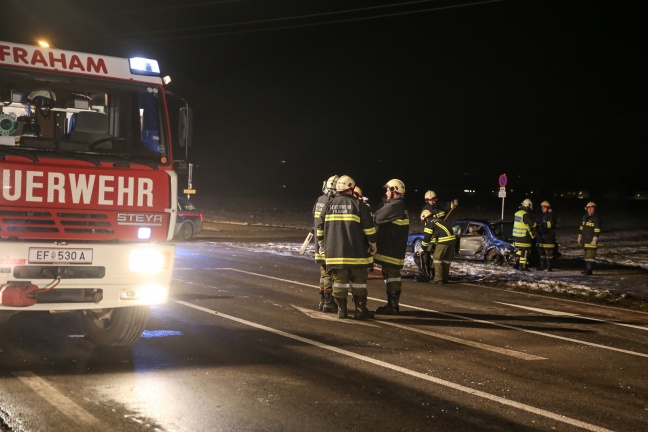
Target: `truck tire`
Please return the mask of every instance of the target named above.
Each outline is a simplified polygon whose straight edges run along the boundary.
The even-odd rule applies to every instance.
[[[130,307],[115,308],[107,312],[108,317],[100,320],[100,316],[91,310],[83,311],[83,319],[86,330],[86,338],[99,345],[106,346],[126,346],[138,341],[146,326],[150,312],[150,306],[134,306]]]

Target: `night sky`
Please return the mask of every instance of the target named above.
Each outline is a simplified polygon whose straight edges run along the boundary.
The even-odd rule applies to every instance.
[[[454,196],[467,187],[485,195],[497,190],[499,174],[508,173],[510,190],[551,194],[582,189],[601,195],[617,190],[623,196],[648,187],[645,157],[647,139],[648,93],[646,16],[631,2],[553,1],[464,1],[310,0],[154,1],[150,7],[134,1],[28,0],[3,2],[3,25],[0,39],[29,44],[40,34],[58,48],[128,57],[137,55],[159,59],[164,73],[173,76],[169,89],[183,96],[194,109],[195,133],[189,160],[195,164],[194,185],[198,193],[285,194],[317,197],[323,180],[333,174],[350,174],[370,197],[382,195],[381,185],[391,178],[401,178],[413,195],[431,188]]]

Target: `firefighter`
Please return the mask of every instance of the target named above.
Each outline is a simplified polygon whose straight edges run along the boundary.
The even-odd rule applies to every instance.
[[[579,233],[577,239],[578,244],[582,246],[584,252],[585,270],[580,274],[592,275],[595,260],[599,237],[601,232],[601,222],[597,212],[596,214],[597,206],[595,202],[588,202],[585,208],[587,213],[583,215],[579,229]]]
[[[455,255],[455,247],[457,238],[449,224],[434,215],[428,210],[423,210],[420,216],[425,225],[424,232],[424,237],[422,241],[422,248],[416,253],[421,254],[425,250],[429,249],[432,244],[434,244],[434,251],[432,258],[434,269],[434,284],[445,284],[449,282],[449,276],[451,263]]]
[[[387,304],[377,308],[375,314],[395,315],[399,314],[399,302],[402,287],[401,270],[404,266],[409,230],[409,217],[405,201],[405,185],[400,179],[391,179],[384,185],[386,198],[385,204],[375,212],[374,219],[377,229],[377,251],[373,261],[381,265],[383,278],[385,285],[387,300]]]
[[[363,320],[373,318],[373,314],[367,309],[367,284],[368,274],[367,269],[373,264],[373,256],[376,252],[376,229],[369,208],[363,202],[353,195],[355,181],[349,176],[343,175],[336,181],[336,196],[326,203],[320,214],[316,230],[319,249],[319,253],[325,255],[326,268],[330,271],[332,282],[332,295],[338,307],[338,319],[348,318],[347,301],[349,290],[351,291],[355,305],[354,319]]]
[[[514,268],[524,271],[529,271],[528,264],[529,255],[534,242],[536,226],[535,220],[531,212],[534,208],[531,200],[527,198],[521,204],[518,210],[515,214],[512,235],[514,240],[513,244],[516,248],[516,262]]]
[[[425,204],[421,210],[421,214],[427,210],[435,219],[446,220],[450,213],[457,207],[459,203],[458,199],[455,199],[451,202],[439,202],[437,195],[433,190],[428,190],[424,196]],[[419,270],[419,274],[415,277],[415,281],[420,282],[427,282],[434,277],[435,271],[432,265],[432,260],[431,255],[435,246],[433,243],[429,248],[422,248],[420,253],[415,253],[414,260]]]
[[[539,218],[537,230],[537,237],[536,239],[540,261],[539,269],[551,272],[552,270],[553,262],[556,257],[556,218],[552,210],[551,205],[548,201],[543,201],[541,204],[541,214]]]
[[[324,253],[320,253],[319,247],[315,247],[315,260],[320,266],[319,292],[320,296],[319,309],[324,312],[337,312],[338,308],[333,299],[332,294],[332,282],[330,272],[327,270]],[[317,225],[321,212],[324,207],[336,194],[336,184],[339,176],[333,175],[323,182],[322,190],[323,194],[318,198],[313,208],[314,226],[314,233],[317,229]]]

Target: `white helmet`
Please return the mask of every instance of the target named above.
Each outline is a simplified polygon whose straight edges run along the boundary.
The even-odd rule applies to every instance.
[[[363,192],[361,188],[360,187],[356,185],[354,189],[354,196],[355,194],[358,198],[362,198],[363,196]]]
[[[590,207],[594,207],[596,208],[597,206],[595,202],[594,202],[591,201],[586,204],[585,209],[588,210],[586,209]]]
[[[541,207],[546,207],[551,208],[551,204],[547,201],[543,201],[541,204]]]
[[[430,211],[426,209],[427,210],[423,210],[420,216],[420,219],[423,220],[424,220],[431,216],[431,212]]]
[[[528,209],[533,209],[533,205],[531,200],[527,198],[520,204],[524,207]]]
[[[334,194],[336,189],[336,183],[339,177],[340,176],[334,175],[333,175],[323,182],[322,192],[326,194]]]
[[[405,185],[401,180],[397,179],[391,179],[393,180],[388,181],[384,187],[388,188],[390,191],[394,192],[398,192],[399,194],[404,195],[406,190]]]
[[[343,192],[349,190],[353,190],[356,186],[355,182],[351,177],[346,175],[341,175],[338,179],[336,183],[336,191],[339,192]]]
[[[431,190],[428,190],[425,194],[424,199],[425,197],[425,200],[436,198],[437,196],[435,192]]]
[[[49,89],[34,89],[27,97],[27,101],[35,106],[40,113],[45,119],[49,119],[49,115],[50,109],[55,107],[56,97],[54,93]]]

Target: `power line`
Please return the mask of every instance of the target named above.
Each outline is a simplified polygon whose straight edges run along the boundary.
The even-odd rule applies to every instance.
[[[484,0],[482,1],[444,6],[440,6],[404,11],[400,11],[383,14],[306,23],[297,23],[288,25],[259,28],[186,35],[169,36],[165,37],[140,39],[140,41],[148,42],[205,38],[250,33],[274,31],[328,25],[393,17],[475,6],[505,1],[507,0]],[[262,24],[266,24],[323,17],[379,10],[397,7],[410,6],[425,3],[437,2],[439,0],[418,0],[408,2],[334,11],[313,14],[257,20],[244,21],[240,22],[205,26],[198,26],[176,29],[155,30],[143,32],[122,34],[121,37],[158,34],[165,33],[192,32]],[[201,6],[209,3],[204,3],[190,6]]]

